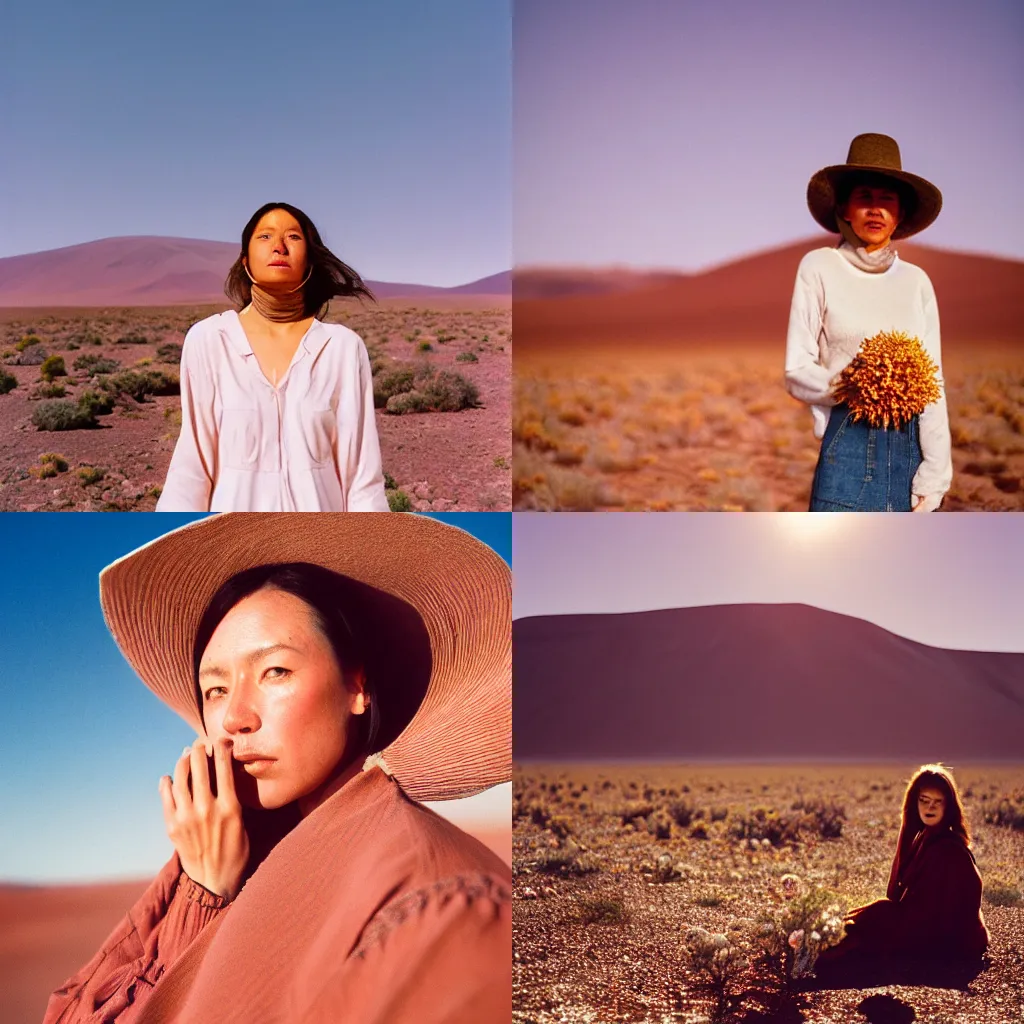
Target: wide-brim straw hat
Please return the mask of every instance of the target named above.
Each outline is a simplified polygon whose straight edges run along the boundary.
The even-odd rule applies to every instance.
[[[892,239],[906,238],[921,231],[933,222],[941,211],[942,197],[939,189],[924,178],[903,170],[899,146],[894,138],[876,133],[865,133],[855,137],[850,144],[846,163],[822,168],[811,177],[807,190],[807,200],[810,211],[818,223],[828,231],[838,233],[840,229],[837,223],[837,184],[858,171],[888,177],[910,188],[916,199],[913,209],[903,211],[904,217],[893,232]]]
[[[218,589],[237,572],[267,564],[309,562],[346,577],[347,593],[339,597],[365,652],[367,674],[374,672],[379,706],[407,708],[399,730],[366,764],[379,763],[416,800],[443,800],[467,796],[511,779],[511,572],[505,561],[487,545],[461,529],[412,513],[238,513],[221,513],[174,530],[108,565],[100,574],[100,599],[105,620],[120,650],[146,686],[202,736],[206,736],[193,681],[193,644],[202,615]]]

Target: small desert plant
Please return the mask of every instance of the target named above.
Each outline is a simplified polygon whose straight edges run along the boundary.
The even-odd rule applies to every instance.
[[[833,892],[819,887],[809,887],[801,892],[802,884],[796,876],[783,877],[783,892],[798,892],[788,903],[761,914],[755,926],[755,936],[766,960],[774,969],[785,977],[797,978],[810,974],[819,953],[824,949],[839,943],[845,935],[844,912],[842,905]]]
[[[32,346],[41,344],[42,338],[34,334],[27,334],[15,343],[15,349],[19,352],[23,352],[28,348]]]
[[[91,410],[70,399],[53,399],[40,402],[32,414],[32,423],[39,431],[56,431],[91,428],[98,425]]]
[[[68,377],[68,372],[63,364],[63,355],[49,355],[43,360],[39,370],[39,376],[48,383],[55,377]]]
[[[13,375],[4,370],[0,369],[0,394],[5,394],[17,387],[17,378]]]
[[[120,365],[117,361],[94,354],[87,354],[76,358],[73,364],[73,369],[77,371],[84,371],[92,375],[107,374],[112,373],[120,369]]]
[[[1011,797],[1003,796],[993,805],[989,804],[984,807],[983,816],[986,823],[1011,829],[1015,831],[1024,831],[1024,794],[1015,794]]]
[[[380,372],[374,379],[374,403],[377,408],[385,408],[390,397],[410,391],[414,386],[416,375],[415,367],[404,365],[400,365]]]
[[[76,474],[83,486],[88,486],[99,482],[103,480],[105,476],[105,472],[102,468],[84,465],[80,467],[76,470]]]
[[[434,350],[433,347],[429,341],[424,340],[419,342],[417,346],[417,350],[421,352],[431,352]]]
[[[64,384],[57,382],[44,382],[39,384],[32,394],[32,397],[39,398],[63,398],[66,394],[66,390]]]
[[[987,902],[994,906],[1007,907],[1016,907],[1024,903],[1024,896],[1019,888],[1001,880],[995,879],[987,882],[984,887],[984,896]]]
[[[389,510],[393,512],[409,512],[413,511],[413,506],[412,501],[408,494],[404,491],[399,489],[387,489],[386,494],[389,506]]]
[[[181,359],[182,349],[182,344],[178,343],[166,343],[158,347],[156,351],[156,355],[159,361],[167,363],[179,363]]]
[[[621,902],[610,899],[593,898],[581,900],[579,904],[579,915],[580,923],[584,925],[598,924],[603,925],[613,925],[625,923],[628,916]]]
[[[68,468],[68,462],[62,455],[55,453],[46,453],[40,456],[40,466],[32,468],[31,473],[41,479],[45,479],[57,476],[60,473],[66,472]]]
[[[479,361],[477,355],[470,351],[466,351],[459,353],[456,357],[456,361],[459,362],[475,363]]]
[[[542,852],[537,862],[536,869],[544,873],[565,876],[576,876],[591,873],[598,870],[598,865],[591,855],[580,852],[574,843],[563,848],[546,850]]]
[[[723,933],[712,933],[700,927],[692,927],[687,931],[685,949],[690,970],[708,985],[716,998],[716,1015],[722,1011],[729,995],[729,989],[739,978],[747,967],[747,961],[742,951],[729,936]]]
[[[150,339],[141,333],[128,333],[117,339],[117,344],[129,345],[148,344]]]
[[[140,402],[150,395],[173,395],[181,393],[179,378],[160,370],[150,371],[123,370],[101,380],[101,387],[113,396],[124,394]]]
[[[42,345],[34,344],[21,351],[16,357],[15,362],[19,365],[42,365],[48,357],[48,354]]]
[[[99,393],[91,389],[87,389],[79,396],[78,403],[80,407],[94,416],[105,415],[112,412],[114,405],[114,396],[107,393]]]

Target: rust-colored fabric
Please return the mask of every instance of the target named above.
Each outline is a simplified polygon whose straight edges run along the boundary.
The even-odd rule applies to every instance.
[[[904,863],[894,865],[889,890],[892,896],[852,910],[847,917],[847,935],[839,945],[822,953],[815,968],[819,974],[854,968],[864,962],[925,962],[932,960],[981,958],[988,946],[989,936],[981,911],[982,881],[971,852],[960,837],[947,828],[925,831],[915,838]]]
[[[180,863],[176,854],[92,961],[51,996],[44,1024],[329,1024],[507,1024],[511,1016],[511,873],[508,866],[482,844],[411,798],[377,767],[352,779],[285,835],[254,870],[233,902],[225,907],[203,906],[217,900],[189,880],[180,884]]]

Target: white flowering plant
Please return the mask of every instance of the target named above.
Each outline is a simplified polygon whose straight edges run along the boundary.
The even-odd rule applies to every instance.
[[[755,926],[755,936],[767,959],[786,978],[801,978],[812,974],[815,962],[821,951],[839,943],[845,934],[845,909],[834,893],[820,887],[807,886],[794,874],[782,876],[780,888],[784,902],[761,915]]]

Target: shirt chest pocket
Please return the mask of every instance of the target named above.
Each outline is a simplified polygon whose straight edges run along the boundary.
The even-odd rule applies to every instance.
[[[220,439],[219,452],[224,468],[253,471],[260,467],[263,444],[264,426],[260,412],[254,408],[226,408],[222,412],[220,427]]]
[[[299,426],[299,433],[306,456],[313,465],[333,462],[337,439],[338,425],[336,412],[329,409],[300,409]]]

